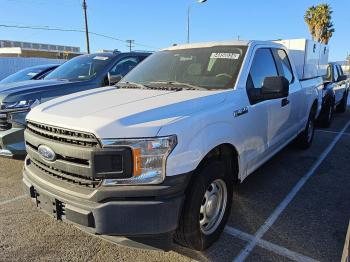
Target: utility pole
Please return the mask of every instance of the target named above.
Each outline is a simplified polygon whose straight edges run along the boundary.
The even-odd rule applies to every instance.
[[[131,52],[133,47],[135,46],[133,45],[135,42],[135,40],[127,40],[125,41],[129,44],[127,46],[129,47],[129,51]]]
[[[89,37],[88,27],[87,12],[87,7],[86,0],[83,0],[83,9],[84,11],[85,25],[86,40],[87,52],[89,54],[90,54],[90,50]]]

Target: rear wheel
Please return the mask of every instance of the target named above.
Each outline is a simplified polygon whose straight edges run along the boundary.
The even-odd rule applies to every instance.
[[[319,121],[320,126],[324,127],[328,127],[330,126],[333,119],[334,109],[334,99],[331,100],[327,101],[323,109],[322,110],[319,119],[318,123]]]
[[[343,97],[340,103],[337,107],[337,112],[342,113],[344,113],[346,111],[347,107],[348,96],[348,92],[345,92]]]
[[[311,111],[308,118],[307,124],[303,132],[299,134],[299,135],[296,140],[296,143],[298,147],[302,149],[306,149],[310,147],[312,143],[314,137],[315,125],[315,121],[316,109],[314,106],[311,110]]]
[[[188,190],[178,228],[175,234],[175,240],[182,245],[197,250],[204,250],[218,239],[224,228],[229,215],[232,203],[233,185],[233,178],[228,177],[225,170],[225,164],[221,161],[211,161],[206,165],[197,173]]]

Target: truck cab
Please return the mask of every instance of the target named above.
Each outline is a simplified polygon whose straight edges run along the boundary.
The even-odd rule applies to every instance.
[[[322,110],[318,119],[319,124],[324,127],[329,127],[332,121],[334,112],[343,113],[346,111],[349,91],[349,82],[348,78],[344,73],[341,66],[338,64],[333,62],[328,64],[327,69],[327,73],[324,77],[324,88],[322,91]]]
[[[23,173],[24,186],[36,205],[59,220],[69,220],[96,234],[115,236],[124,236],[141,241],[148,238],[170,242],[174,239],[183,245],[198,250],[203,250],[217,240],[224,227],[231,209],[234,184],[239,183],[289,143],[293,141],[301,148],[306,149],[311,145],[314,134],[314,122],[320,111],[319,92],[323,84],[322,78],[316,76],[307,80],[300,81],[288,49],[279,43],[260,41],[230,41],[173,46],[162,50],[152,55],[127,75],[115,86],[81,92],[49,101],[34,108],[27,116],[28,125],[25,134],[27,156]]]

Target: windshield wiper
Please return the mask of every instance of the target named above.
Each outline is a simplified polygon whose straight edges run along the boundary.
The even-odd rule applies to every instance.
[[[175,81],[152,81],[154,82],[150,82],[150,84],[158,84],[163,85],[180,86],[185,86],[187,90],[206,90],[208,89],[186,83]]]
[[[115,85],[116,86],[122,88],[132,88],[147,89],[147,86],[144,85],[139,83],[133,82],[120,82]]]

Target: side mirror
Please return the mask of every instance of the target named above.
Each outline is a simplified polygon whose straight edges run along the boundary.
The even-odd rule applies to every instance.
[[[345,75],[340,75],[339,77],[338,75],[337,82],[343,81],[346,81],[347,80],[347,76]]]
[[[265,99],[273,99],[287,97],[289,93],[289,82],[286,78],[282,76],[277,76],[279,77],[266,77],[263,82],[263,85],[261,90],[261,94],[264,100]]]
[[[108,74],[108,79],[109,85],[114,85],[118,83],[122,78],[122,76],[120,75],[114,75],[110,74],[110,71]]]

